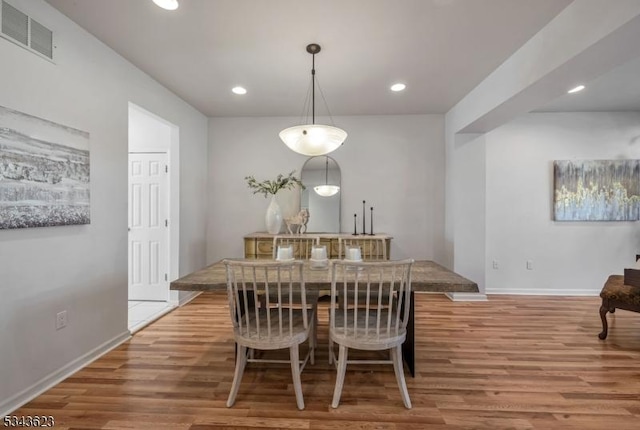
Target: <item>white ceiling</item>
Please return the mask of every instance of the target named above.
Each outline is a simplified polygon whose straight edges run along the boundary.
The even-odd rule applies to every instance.
[[[150,0],[46,0],[51,4],[152,77],[208,116],[261,116],[300,115],[310,80],[311,56],[305,50],[307,43],[319,43],[323,49],[316,57],[316,74],[332,115],[445,113],[526,41],[569,4],[569,0],[180,0],[180,8],[173,12],[160,9]],[[392,93],[388,86],[399,81],[406,83],[408,88],[402,93]],[[234,85],[246,86],[249,94],[238,96],[230,93]],[[317,95],[317,115],[327,114]]]
[[[606,111],[640,111],[640,58],[617,67],[589,82],[585,83],[586,87],[583,91],[573,94],[567,94],[535,110],[537,111],[550,112],[583,111],[601,112]]]

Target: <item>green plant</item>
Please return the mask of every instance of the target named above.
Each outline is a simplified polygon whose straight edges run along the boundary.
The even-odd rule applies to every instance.
[[[266,180],[259,182],[252,176],[246,176],[245,179],[249,188],[253,190],[253,194],[262,193],[266,199],[268,194],[274,195],[279,191],[283,189],[292,189],[297,183],[303,190],[305,188],[300,179],[294,176],[295,170],[293,170],[286,176],[279,174],[275,180]]]

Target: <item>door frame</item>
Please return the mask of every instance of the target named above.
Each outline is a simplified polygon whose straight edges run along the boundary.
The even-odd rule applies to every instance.
[[[161,145],[156,145],[152,142],[146,142],[142,145],[132,147],[131,124],[129,124],[129,136],[128,153],[155,152],[162,152],[167,153],[168,177],[168,214],[169,218],[168,229],[169,242],[168,247],[168,281],[167,285],[168,293],[168,303],[175,306],[179,305],[179,291],[169,291],[169,281],[179,278],[179,234],[180,216],[179,149],[179,127],[155,114],[129,101],[128,105],[130,122],[132,110],[137,115],[142,114],[147,120],[156,121],[168,130],[165,141],[169,144]]]

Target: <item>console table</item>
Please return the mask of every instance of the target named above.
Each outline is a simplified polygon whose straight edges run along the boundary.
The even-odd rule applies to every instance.
[[[293,235],[283,234],[277,235],[261,232],[257,232],[244,236],[244,257],[252,259],[271,259],[273,254],[273,240],[275,236],[295,237],[304,236],[311,236],[320,237],[320,245],[326,245],[329,259],[338,259],[340,255],[339,252],[339,238],[356,238],[360,237],[367,238],[376,238],[385,240],[386,254],[388,259],[390,255],[390,245],[392,236],[383,233],[372,235],[354,235],[346,233],[308,233],[301,235]],[[297,259],[301,256],[295,256]]]

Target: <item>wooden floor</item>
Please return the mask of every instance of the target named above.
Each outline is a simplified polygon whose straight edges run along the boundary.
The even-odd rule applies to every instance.
[[[58,429],[198,429],[219,428],[387,429],[640,429],[640,314],[618,310],[611,316],[609,338],[600,342],[599,299],[519,296],[491,296],[488,302],[452,302],[440,295],[420,295],[416,300],[416,342],[417,376],[406,378],[414,409],[404,409],[391,366],[348,367],[340,408],[330,408],[335,372],[327,365],[327,303],[321,303],[319,335],[321,346],[315,366],[308,366],[301,376],[306,409],[298,412],[291,384],[290,368],[285,365],[248,365],[234,408],[226,408],[225,404],[233,374],[234,350],[225,295],[206,293],[147,327],[129,341],[21,408],[14,415],[53,415]]]

